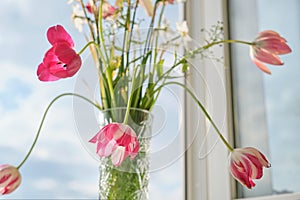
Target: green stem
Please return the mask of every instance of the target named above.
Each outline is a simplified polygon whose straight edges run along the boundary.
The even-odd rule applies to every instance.
[[[201,109],[202,110],[206,117],[210,122],[217,133],[222,141],[231,153],[233,150],[233,148],[224,137],[211,117],[207,111],[204,106],[197,98],[189,88],[185,85],[181,83],[177,82],[168,82],[163,85],[159,86],[153,93],[160,91],[161,88],[167,85],[175,84],[176,85],[180,86],[188,92],[193,99]]]
[[[79,55],[83,53],[89,45],[94,44],[97,50],[98,50],[97,52],[99,53],[101,60],[105,60],[105,59],[99,46],[99,44],[94,41],[91,41],[87,43],[78,53]],[[99,68],[101,72],[101,74],[103,70],[100,68]]]
[[[103,29],[103,22],[102,24],[103,19],[102,15],[103,11],[103,2],[105,1],[101,0],[100,2],[99,11],[98,21],[99,27],[100,41],[102,45],[101,45],[102,47],[107,60],[108,62],[109,60],[109,59],[106,49],[104,40]],[[104,59],[103,61],[105,61]]]
[[[31,153],[35,146],[39,136],[44,122],[47,114],[50,108],[53,104],[55,102],[59,99],[64,96],[75,96],[80,98],[86,101],[94,106],[100,110],[101,110],[98,104],[97,104],[93,102],[87,98],[75,93],[63,93],[54,98],[47,107],[42,118],[42,120],[40,124],[34,140],[29,150],[24,159],[20,163],[17,167],[18,170],[26,161],[29,157]]]
[[[209,48],[216,45],[220,44],[229,43],[227,44],[232,43],[238,43],[248,45],[254,45],[254,43],[252,42],[248,42],[240,40],[235,40],[232,39],[228,40],[222,40],[214,42],[208,44],[198,48],[192,51],[184,57],[186,58],[197,53],[201,53],[200,52]]]
[[[139,2],[139,0],[137,0],[135,4],[133,13],[132,22],[135,22],[136,15]],[[129,55],[131,46],[131,42],[129,42],[128,46],[127,44],[126,52],[127,54],[126,59],[127,59],[126,63],[128,66],[129,60]],[[133,33],[134,29],[133,31],[135,23],[132,23],[130,29],[129,41],[132,41]],[[129,15],[130,18],[130,11],[128,11]],[[129,2],[130,4],[130,1]]]
[[[163,84],[164,86],[165,81],[167,78],[167,77],[172,70],[184,62],[189,58],[195,54],[200,53],[201,53],[201,51],[205,50],[215,45],[226,43],[238,43],[248,45],[253,45],[253,42],[248,42],[240,40],[222,40],[214,42],[213,42],[198,48],[188,53],[184,56],[177,62],[174,63],[159,79],[154,83],[153,87],[155,87],[163,80],[162,86]],[[147,109],[152,102],[152,100],[150,97],[145,104],[144,108],[145,106]],[[156,92],[157,92],[159,93],[160,92],[156,90]],[[157,95],[156,100],[158,96],[159,95]],[[150,109],[151,111],[151,107],[150,105]],[[162,88],[160,87],[159,87],[160,89]],[[155,99],[154,102],[156,101]]]
[[[135,82],[136,78],[135,79],[137,68],[138,67],[134,67],[134,69],[132,81],[131,89],[128,101],[125,115],[123,123],[126,124],[127,124],[130,112],[130,109],[133,96],[135,86]]]
[[[80,4],[82,9],[84,13],[84,17],[85,19],[89,19],[88,14],[87,14],[83,0],[80,0]],[[95,40],[95,35],[93,29],[94,31],[92,24],[90,20],[88,20],[88,26],[90,30],[91,35],[93,40]]]
[[[111,72],[111,70],[109,66],[107,66],[106,69],[107,83],[110,94],[111,94],[112,104],[115,107],[116,106],[115,99],[114,91],[113,86]],[[94,41],[91,41],[89,42],[80,50],[78,54],[84,53],[83,52],[89,45],[94,44],[98,50],[100,56],[102,60],[105,60],[100,48],[98,44]],[[102,67],[99,67],[100,71],[100,74],[104,73],[103,72],[101,68]]]
[[[111,101],[112,107],[116,107],[116,103],[114,91],[112,77],[112,72],[110,67],[108,65],[106,69],[106,74],[108,85],[109,92],[111,96]]]
[[[163,15],[165,8],[165,3],[163,0],[163,5],[161,9],[160,16],[159,14],[158,27],[162,26],[161,25],[161,23]],[[155,44],[155,49],[154,58],[154,62],[152,63],[156,64],[157,53],[157,49],[158,43],[159,34],[156,35]]]
[[[78,53],[80,55],[84,52],[89,45],[93,44],[97,46],[99,45],[94,41],[91,41],[87,43]]]

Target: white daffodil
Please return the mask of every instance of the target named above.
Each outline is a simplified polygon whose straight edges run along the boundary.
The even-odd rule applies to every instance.
[[[184,21],[180,23],[177,22],[176,24],[176,28],[177,32],[181,35],[181,40],[180,40],[183,44],[186,49],[189,49],[189,44],[192,40],[192,39],[188,34],[189,29],[188,28],[187,23],[188,22]]]

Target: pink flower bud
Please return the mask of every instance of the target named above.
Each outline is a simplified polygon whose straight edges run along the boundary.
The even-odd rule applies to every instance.
[[[255,184],[252,179],[260,179],[263,175],[263,167],[264,167],[268,168],[272,166],[270,164],[262,153],[256,149],[251,147],[246,147],[248,148],[235,149],[231,152],[230,165],[230,169],[232,176],[245,186],[250,189],[255,186]]]
[[[17,168],[7,164],[3,164],[1,165],[0,166],[0,194],[2,195],[9,194],[12,192],[20,185],[21,181],[21,176]]]

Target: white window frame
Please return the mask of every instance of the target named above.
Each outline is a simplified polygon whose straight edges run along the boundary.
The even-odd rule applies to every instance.
[[[208,132],[206,151],[210,151],[211,146],[214,145],[216,136],[209,123],[207,123],[206,118],[198,115],[198,108],[186,94],[186,125],[187,145],[193,140],[192,146],[187,146],[186,157],[186,200],[193,200],[198,199],[203,200],[231,200],[233,195],[234,182],[230,175],[228,168],[228,151],[222,142],[217,142],[214,147],[214,150],[210,153],[206,159],[199,159],[199,150],[202,143],[205,139]],[[186,2],[185,12],[186,14],[185,18],[189,26],[189,33],[193,39],[200,43],[203,35],[201,28],[208,28],[213,25],[218,21],[226,22],[226,6],[221,0],[190,0]],[[190,73],[187,77],[187,81],[193,86],[194,91],[200,99],[207,99],[211,94],[204,85],[199,84],[199,78],[190,75],[200,73],[207,83],[211,86],[216,78],[216,68],[209,67],[212,63],[208,61],[202,61],[193,63],[194,68],[190,68]],[[208,104],[211,102],[203,102],[209,110],[211,109],[215,111],[212,115],[214,119],[222,119],[217,121],[222,121],[225,117],[225,122],[224,126],[217,123],[221,129],[224,136],[230,139],[228,133],[232,131],[230,115],[231,117],[230,109],[219,114],[214,109],[225,104],[225,108],[231,106],[226,104],[226,96],[230,97],[230,91],[220,87],[218,88],[213,88],[213,94],[222,96],[213,96],[215,101],[212,106]],[[229,77],[229,70],[223,70],[224,66],[219,66],[218,72],[218,76],[226,88],[230,88],[227,77]],[[216,52],[216,57],[224,56],[227,52],[226,48],[219,48],[220,51]],[[194,131],[197,130],[197,134],[194,139]],[[229,60],[225,59],[226,66]],[[227,102],[231,102],[230,98]]]
[[[187,149],[186,153],[185,180],[185,200],[192,200],[198,199],[203,200],[227,200],[236,199],[236,195],[237,191],[236,187],[237,185],[231,176],[228,169],[228,151],[226,151],[222,142],[218,142],[214,149],[206,159],[199,160],[199,147],[205,138],[205,134],[209,131],[207,142],[209,147],[214,140],[209,138],[215,134],[207,122],[204,116],[200,117],[196,111],[198,109],[186,93],[185,98],[186,127],[185,128]],[[185,4],[185,17],[189,26],[189,33],[193,39],[201,43],[201,38],[203,35],[200,30],[208,27],[220,20],[224,22],[224,28],[228,27],[228,4],[229,0],[225,1],[217,0],[188,0]],[[233,135],[234,131],[233,124],[233,103],[231,87],[231,80],[229,60],[229,48],[226,46],[216,54],[223,55],[225,59],[225,71],[223,67],[218,71],[226,90],[225,95],[222,88],[213,88],[217,91],[226,96],[227,102],[227,107],[225,119],[225,125],[222,129],[222,133],[233,145]],[[199,73],[199,71],[206,81],[210,82],[215,79],[215,73],[209,66],[211,63],[203,61],[204,62],[193,64],[196,68],[191,68],[190,74]],[[192,76],[188,75],[187,80],[192,86],[194,91],[200,99],[207,99],[210,94],[206,87],[200,84],[198,79]],[[293,200],[300,199],[300,193],[294,193],[292,194],[286,194],[265,196],[252,198],[247,198],[247,200]],[[219,117],[215,112],[212,117],[218,118],[222,118],[222,112]],[[209,102],[202,102],[209,107]],[[198,132],[195,138],[194,135],[196,129]],[[225,29],[225,38],[228,31]],[[220,104],[225,103],[220,100]],[[246,198],[237,199],[241,200]]]

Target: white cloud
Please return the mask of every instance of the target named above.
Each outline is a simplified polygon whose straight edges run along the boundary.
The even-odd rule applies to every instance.
[[[37,189],[39,190],[43,190],[45,192],[50,192],[55,191],[56,185],[57,185],[56,183],[57,181],[53,178],[54,179],[47,178],[43,178],[45,179],[36,180],[38,181],[33,182],[33,186]]]

